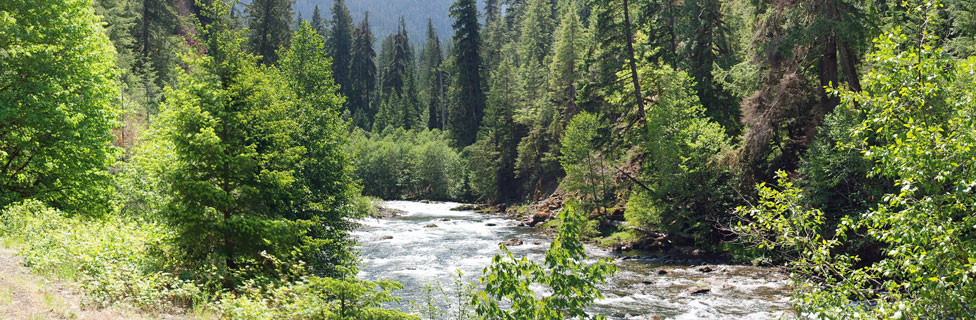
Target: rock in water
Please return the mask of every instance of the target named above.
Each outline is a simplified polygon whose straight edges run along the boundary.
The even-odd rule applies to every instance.
[[[704,273],[712,272],[714,270],[710,267],[708,266],[704,266],[700,268],[697,270]]]
[[[690,288],[687,292],[691,295],[702,295],[710,293],[710,288],[706,287],[693,287],[695,288]]]
[[[515,238],[505,241],[499,244],[501,244],[507,246],[518,246],[523,244],[523,241],[519,239]]]
[[[381,237],[382,240],[386,240],[393,239],[393,236],[389,235],[386,235]]]
[[[438,225],[431,223],[432,224],[428,224],[424,227],[427,228],[434,228],[438,227]]]

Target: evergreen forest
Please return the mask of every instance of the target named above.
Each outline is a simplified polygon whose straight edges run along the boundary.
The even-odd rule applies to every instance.
[[[334,1],[253,0],[0,0],[0,318],[325,319],[472,319],[499,320],[731,318],[880,319],[976,319],[976,0],[570,0]],[[746,290],[727,279],[756,279],[758,273],[779,275],[761,284],[779,288],[759,298],[757,313],[706,307],[685,313],[619,301],[653,291],[694,302]],[[413,239],[460,252],[462,241],[492,244],[445,258],[408,248]],[[391,263],[376,254],[423,257],[428,265],[477,263],[477,272]],[[454,282],[418,284],[403,274],[432,269]],[[691,273],[696,277],[691,287],[673,279]]]

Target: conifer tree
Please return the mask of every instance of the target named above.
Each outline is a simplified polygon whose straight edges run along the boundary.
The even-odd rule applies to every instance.
[[[344,97],[348,95],[352,40],[353,22],[349,11],[345,4],[344,0],[335,0],[332,10],[332,20],[331,33],[328,39],[328,47],[330,55],[333,60],[333,72],[336,82],[340,87],[340,92]]]
[[[323,36],[323,40],[326,35],[326,27],[325,23],[322,19],[319,7],[318,5],[315,5],[312,17],[310,22],[312,27],[321,35]]]
[[[444,75],[441,66],[443,59],[443,53],[440,46],[440,41],[432,22],[429,18],[428,20],[427,33],[427,38],[425,46],[421,54],[421,68],[420,77],[421,85],[420,92],[427,111],[428,116],[426,121],[428,128],[434,128],[443,129],[445,126],[444,121],[446,117],[446,111],[444,103],[445,88],[444,87]]]
[[[369,13],[367,12],[360,24],[356,27],[352,44],[351,65],[357,67],[350,69],[350,74],[347,103],[354,124],[359,127],[368,130],[372,127],[373,117],[376,113],[374,99],[377,83],[376,54],[373,47],[375,40],[369,22]]]
[[[475,141],[478,128],[479,128],[485,107],[485,94],[483,90],[480,49],[480,24],[475,0],[459,0],[452,5],[450,12],[451,16],[455,20],[453,26],[455,32],[454,39],[453,58],[456,69],[455,89],[456,93],[456,103],[449,112],[448,117],[449,128],[457,144],[463,146],[469,145]]]
[[[254,53],[261,56],[261,62],[265,64],[274,64],[278,61],[277,50],[288,42],[291,35],[291,29],[293,17],[292,7],[295,0],[255,0],[247,5],[246,12],[248,16],[249,36],[250,47]]]
[[[167,0],[142,0],[134,2],[133,10],[138,12],[134,29],[135,41],[133,49],[137,55],[134,67],[141,80],[140,90],[143,96],[142,103],[145,107],[147,121],[158,111],[158,103],[162,96],[162,88],[172,83],[175,79],[174,68],[177,63],[177,51],[173,48],[179,48],[181,41],[177,35],[177,30],[180,25],[178,16],[172,2]]]
[[[730,32],[723,21],[721,9],[721,0],[688,0],[684,4],[686,27],[684,31],[686,41],[683,46],[683,55],[688,73],[695,81],[695,90],[708,115],[715,121],[720,123],[732,132],[737,132],[739,115],[738,103],[732,101],[732,97],[718,84],[714,80],[713,71],[715,65],[728,65],[730,53]]]

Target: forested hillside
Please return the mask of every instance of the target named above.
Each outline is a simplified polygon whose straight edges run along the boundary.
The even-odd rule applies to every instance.
[[[345,3],[353,17],[357,21],[363,18],[366,12],[369,12],[375,32],[381,35],[396,33],[401,16],[406,22],[409,33],[420,35],[426,32],[427,19],[431,20],[436,31],[442,35],[450,35],[453,31],[451,27],[453,22],[448,15],[452,0],[398,0],[394,1],[378,0],[346,0]],[[295,0],[294,9],[296,15],[308,19],[312,18],[316,5],[320,8],[322,18],[328,20],[332,19],[332,14],[328,9],[334,6],[335,0]],[[412,44],[421,46],[424,42],[422,38],[416,38]]]
[[[394,218],[398,212],[378,208],[378,198],[467,202],[487,214],[506,214],[554,238],[539,262],[513,254],[505,245],[521,246],[519,238],[503,242],[475,284],[465,285],[460,275],[449,303],[453,319],[600,319],[591,306],[602,298],[618,269],[612,258],[589,260],[585,243],[617,251],[714,258],[735,263],[782,266],[791,276],[791,316],[838,319],[936,318],[976,319],[976,58],[976,2],[969,0],[913,1],[811,0],[452,0],[421,1],[196,0],[0,0],[0,244],[14,248],[33,272],[75,283],[94,307],[124,305],[145,313],[240,319],[431,319],[447,317],[431,298],[400,308],[401,283],[359,279],[362,263],[353,234],[367,218]]]

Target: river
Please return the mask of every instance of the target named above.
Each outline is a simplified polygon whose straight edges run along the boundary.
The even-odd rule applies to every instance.
[[[395,292],[405,301],[421,301],[424,295],[423,285],[440,282],[443,288],[450,288],[457,270],[463,272],[465,281],[477,281],[481,271],[499,251],[498,243],[514,238],[522,239],[523,245],[508,247],[517,256],[526,256],[540,262],[551,239],[531,228],[517,226],[518,222],[502,216],[465,211],[451,211],[458,203],[427,203],[403,201],[388,201],[382,206],[402,211],[400,216],[377,219],[363,219],[361,227],[354,232],[359,244],[362,265],[359,278],[371,280],[394,280],[403,284],[405,289]],[[605,315],[613,319],[775,319],[789,312],[789,291],[785,275],[771,268],[705,263],[706,261],[657,257],[628,257],[590,246],[587,251],[591,258],[613,257],[620,270],[608,284],[600,286],[606,298],[599,301],[591,308],[593,313]],[[400,305],[407,310],[407,302]]]

